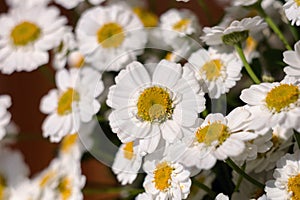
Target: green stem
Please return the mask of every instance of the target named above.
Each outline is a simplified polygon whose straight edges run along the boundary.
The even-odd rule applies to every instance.
[[[259,182],[247,174],[229,158],[228,158],[225,160],[228,165],[235,171],[239,174],[243,176],[243,178],[244,178],[254,185],[262,189],[266,188],[265,187],[265,185]]]
[[[205,2],[203,1],[205,0],[198,0],[198,3],[201,8],[202,12],[203,10],[209,23],[210,24],[214,23],[212,21],[213,17],[212,16],[210,11],[209,13],[209,10]]]
[[[284,36],[283,34],[278,27],[274,22],[267,14],[261,6],[262,5],[258,5],[257,9],[260,14],[265,20],[269,26],[284,44],[286,48],[286,49],[291,50],[292,50],[292,49],[288,42]]]
[[[207,186],[195,179],[193,179],[193,184],[200,188],[201,189],[207,192],[207,194],[213,198],[215,198],[217,194]]]
[[[243,177],[240,173],[238,180],[237,179],[237,183],[235,187],[234,192],[239,192],[239,188],[243,179]],[[245,171],[246,165],[246,163],[244,163],[241,168],[244,172]]]
[[[253,71],[246,58],[242,48],[241,43],[238,43],[234,45],[235,48],[244,65],[247,72],[251,78],[254,82],[254,83],[258,84],[262,82],[258,79],[258,78]]]
[[[299,133],[296,131],[294,131],[294,136],[299,148],[300,148],[300,133]]]

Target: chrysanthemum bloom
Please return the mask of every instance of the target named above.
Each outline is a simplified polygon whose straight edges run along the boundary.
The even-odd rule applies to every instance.
[[[64,26],[67,21],[65,17],[60,17],[58,9],[54,7],[36,6],[34,8],[30,7],[19,7],[11,9],[8,14],[4,14],[0,16],[0,24],[2,24],[2,28],[0,34],[0,69],[2,73],[9,74],[15,71],[31,71],[48,62],[49,60],[49,56],[47,51],[59,45],[63,36]]]
[[[263,22],[262,18],[258,16],[257,16],[253,18],[245,18],[240,21],[234,20],[228,27],[216,26],[209,28],[211,27],[206,27],[202,30],[205,34],[200,38],[208,45],[215,45],[226,44],[233,45],[239,42],[245,41],[247,38],[267,27],[267,24]]]
[[[166,142],[171,143],[177,139],[182,138],[182,127],[188,128],[194,125],[199,113],[204,110],[205,99],[198,83],[191,72],[189,68],[182,68],[180,64],[177,64],[163,60],[155,66],[152,66],[147,69],[139,62],[134,62],[130,64],[123,70],[119,74],[115,80],[117,84],[111,87],[108,95],[107,104],[114,109],[109,117],[109,120],[112,131],[116,133],[120,140],[124,143],[130,142],[140,138],[140,145],[146,152],[150,153],[154,151],[162,137]]]
[[[175,162],[171,162],[163,159],[159,161],[157,160],[150,161],[146,161],[143,167],[147,174],[147,175],[144,181],[143,186],[145,189],[146,193],[153,195],[153,199],[157,200],[162,199],[172,199],[177,200],[186,199],[190,192],[191,182],[190,176],[190,172],[184,168],[181,164]]]
[[[284,72],[289,76],[299,78],[300,76],[300,41],[298,41],[294,46],[294,51],[290,50],[284,52],[283,55],[284,56],[283,61],[289,65],[284,68]]]
[[[189,167],[195,166],[200,169],[211,169],[215,164],[217,160],[224,160],[229,157],[233,157],[238,156],[244,151],[245,147],[245,142],[252,140],[258,136],[248,129],[247,128],[250,117],[250,113],[246,109],[242,108],[236,108],[230,113],[225,117],[219,113],[213,114],[209,114],[205,119],[202,124],[200,119],[198,125],[186,133],[185,148],[181,143],[183,150],[184,148],[182,155],[180,155],[180,162]]]
[[[228,93],[229,89],[235,86],[236,82],[241,78],[241,74],[242,64],[240,60],[234,53],[218,53],[215,48],[210,48],[207,50],[203,49],[199,49],[199,50],[192,54],[188,60],[189,64],[186,66],[191,67],[197,79],[200,83],[206,90],[211,98],[219,98],[223,94]]]
[[[299,26],[300,24],[300,14],[299,16],[300,8],[300,2],[297,0],[286,0],[286,2],[283,6],[284,11],[287,17],[293,26],[294,25]]]
[[[50,136],[50,140],[53,142],[59,142],[63,136],[78,132],[81,122],[87,122],[91,121],[93,115],[98,112],[100,108],[100,103],[95,99],[100,95],[103,90],[103,84],[101,80],[101,74],[95,70],[88,68],[84,68],[80,70],[76,69],[72,69],[68,71],[64,69],[57,72],[56,77],[56,83],[58,88],[50,90],[48,94],[42,98],[40,108],[42,112],[48,115],[43,123],[42,128],[44,137]]]
[[[300,151],[298,150],[293,154],[287,154],[283,157],[277,162],[277,167],[274,172],[273,176],[276,180],[271,180],[266,182],[266,186],[265,189],[267,197],[267,199],[274,200],[280,200],[299,199],[300,197],[299,182],[300,184]]]
[[[142,54],[147,40],[146,32],[143,29],[143,25],[136,15],[129,8],[118,5],[111,5],[113,6],[99,7],[95,7],[88,10],[81,16],[76,27],[76,34],[78,41],[79,49],[86,58],[87,62],[93,63],[93,66],[102,71],[119,71],[123,66],[136,59],[136,56]]]
[[[250,106],[250,110],[253,115],[256,116],[252,121],[251,126],[255,129],[259,129],[267,127],[271,128],[277,125],[281,126],[286,129],[292,128],[300,132],[300,124],[298,123],[300,119],[300,86],[296,79],[287,78],[280,82],[268,83],[262,83],[258,85],[253,85],[248,89],[244,89],[241,94],[240,98],[246,103]]]
[[[143,157],[140,151],[139,145],[138,142],[129,142],[121,145],[115,157],[114,162],[112,166],[113,171],[117,176],[118,181],[123,185],[127,184],[131,184],[136,178],[139,170],[141,166]]]
[[[0,95],[0,141],[6,135],[6,131],[5,129],[6,127],[9,123],[11,119],[11,115],[7,110],[11,105],[11,100],[10,96],[6,95]]]

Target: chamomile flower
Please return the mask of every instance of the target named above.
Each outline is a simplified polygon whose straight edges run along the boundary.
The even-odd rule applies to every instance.
[[[243,90],[241,94],[240,99],[246,103],[250,106],[251,113],[256,117],[252,119],[251,126],[255,129],[259,129],[269,127],[269,128],[274,127],[277,125],[281,126],[282,128],[289,129],[291,128],[300,131],[300,125],[298,122],[300,119],[300,86],[296,79],[288,78],[280,82],[266,83],[262,83],[258,85],[253,85],[249,88]]]
[[[8,125],[10,121],[11,117],[11,115],[7,110],[11,105],[11,100],[10,96],[6,95],[0,95],[0,140],[2,140],[6,134],[6,129],[5,129]]]
[[[186,65],[193,70],[194,74],[197,79],[203,86],[206,90],[205,92],[209,93],[210,98],[219,98],[223,94],[228,93],[229,89],[235,86],[237,81],[241,78],[242,63],[234,53],[218,53],[216,49],[212,48],[207,49],[209,50],[201,49],[192,54],[188,60],[189,64]]]
[[[300,167],[299,169],[300,163],[300,152],[299,150],[292,154],[287,154],[280,159],[277,163],[277,167],[274,172],[273,176],[276,180],[271,180],[266,182],[266,186],[265,189],[267,197],[267,199],[274,200],[274,199],[278,200],[299,199],[300,197],[299,189],[300,173]]]
[[[110,125],[112,129],[123,143],[131,142],[138,138],[143,143],[139,145],[145,150],[144,151],[150,153],[155,150],[161,138],[169,144],[182,137],[182,127],[190,127],[195,124],[199,113],[204,109],[205,100],[198,84],[188,68],[182,68],[180,64],[177,64],[163,60],[155,66],[149,67],[149,72],[140,62],[133,62],[126,67],[126,69],[122,70],[116,78],[116,85],[110,87],[107,103],[113,110],[109,117]]]
[[[136,56],[143,53],[142,49],[144,48],[147,41],[147,37],[145,32],[143,29],[143,25],[135,14],[128,8],[117,5],[113,5],[104,7],[95,7],[88,10],[81,16],[76,27],[76,34],[78,41],[79,49],[85,57],[87,62],[92,63],[95,67],[101,71],[117,71],[130,62],[136,59]]]
[[[147,175],[144,181],[143,186],[145,189],[146,193],[153,195],[153,199],[157,200],[162,199],[173,199],[175,200],[186,199],[189,194],[191,185],[190,172],[184,168],[181,164],[163,159],[161,160],[152,160],[146,161],[143,167]]]
[[[136,142],[132,141],[121,145],[115,157],[114,164],[113,162],[112,169],[113,171],[117,176],[118,181],[123,185],[127,184],[131,184],[136,178],[139,170],[141,166],[143,157],[139,149],[139,144]]]
[[[211,27],[206,27],[202,30],[205,34],[200,38],[208,45],[212,45],[229,44],[231,45],[246,40],[247,38],[267,27],[267,25],[263,20],[261,17],[257,16],[253,18],[245,18],[240,21],[234,20],[236,21],[231,22],[229,26],[228,27],[216,26],[209,28]]]
[[[300,41],[298,41],[294,46],[294,51],[290,50],[285,51],[283,54],[284,58],[283,59],[284,62],[288,64],[289,65],[284,68],[284,72],[289,76],[294,77],[300,77]]]
[[[78,131],[81,122],[87,122],[91,121],[93,115],[99,111],[100,107],[100,103],[95,98],[99,96],[103,90],[103,84],[101,80],[101,74],[90,68],[84,68],[81,70],[75,69],[71,69],[68,71],[64,69],[57,72],[56,77],[56,83],[58,88],[50,90],[48,94],[41,99],[40,110],[49,116],[44,121],[42,127],[44,137],[50,136],[50,140],[53,142],[59,142],[63,136],[71,133],[75,133]]]
[[[286,2],[283,6],[284,11],[286,15],[286,16],[293,26],[294,25],[299,26],[300,24],[300,17],[299,13],[300,9],[300,4],[298,0],[286,0]]]
[[[181,144],[183,151],[182,155],[180,155],[179,161],[188,167],[195,166],[200,169],[211,169],[215,164],[217,160],[224,160],[230,157],[235,157],[240,155],[245,150],[245,142],[252,140],[258,136],[247,129],[248,122],[250,118],[250,113],[245,109],[241,107],[235,109],[225,117],[221,113],[209,114],[201,124],[202,120],[199,120],[197,125],[194,128],[187,130],[186,135],[185,144]]]
[[[8,14],[2,14],[0,17],[0,24],[3,24],[0,34],[0,69],[2,73],[9,74],[15,71],[31,71],[44,64],[48,63],[49,59],[48,50],[58,46],[63,36],[64,26],[67,21],[65,17],[59,16],[59,10],[55,7],[35,6],[34,9],[30,7],[19,7],[11,9]]]

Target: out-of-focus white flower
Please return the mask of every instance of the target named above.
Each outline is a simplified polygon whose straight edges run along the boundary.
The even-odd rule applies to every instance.
[[[54,2],[62,6],[67,9],[72,9],[79,5],[81,3],[85,1],[83,0],[70,0],[72,1],[66,0],[54,0]],[[100,4],[106,0],[88,0],[91,4],[96,5]]]
[[[7,5],[9,5],[9,7],[31,7],[38,6],[43,5],[41,6],[45,6],[52,0],[6,0]]]
[[[19,7],[11,9],[8,14],[2,14],[0,17],[0,24],[3,24],[0,34],[0,69],[2,73],[9,74],[15,71],[31,71],[44,64],[48,63],[49,59],[48,50],[58,46],[63,36],[64,26],[67,21],[65,17],[59,16],[59,10],[55,7],[34,6],[34,8],[28,7]]]
[[[283,6],[284,11],[287,17],[293,26],[294,25],[299,26],[300,24],[300,14],[299,16],[300,8],[300,2],[296,0],[286,0],[286,2]]]
[[[223,194],[224,193],[220,193],[216,196],[215,200],[229,200],[229,197],[228,196]]]
[[[182,2],[189,2],[191,0],[177,0],[175,1]]]
[[[191,68],[194,72],[194,74],[197,79],[211,98],[219,98],[223,94],[228,93],[229,89],[235,86],[237,82],[241,77],[242,62],[238,58],[235,53],[220,53],[215,49],[210,47],[208,50],[203,49],[199,49],[199,50],[192,54],[188,60],[189,64],[186,65]]]
[[[191,72],[189,68],[182,68],[180,64],[173,63],[162,59],[162,61],[148,70],[139,62],[134,62],[130,64],[123,70],[119,74],[115,79],[116,85],[110,87],[107,103],[113,110],[109,117],[110,125],[112,129],[118,136],[120,140],[124,143],[130,142],[136,139],[141,140],[140,147],[146,152],[150,153],[154,151],[162,137],[164,141],[171,143],[178,139],[182,138],[182,127],[190,127],[194,125],[199,113],[204,110],[205,99],[198,83]]]
[[[234,6],[249,6],[254,4],[259,0],[234,0],[233,3]]]
[[[71,69],[68,71],[64,69],[57,72],[56,77],[55,75],[57,88],[50,90],[48,94],[41,99],[40,110],[49,116],[44,121],[42,127],[44,137],[50,136],[50,140],[53,142],[59,142],[63,136],[77,132],[81,122],[90,122],[94,114],[98,112],[100,108],[100,103],[95,99],[100,95],[103,90],[103,84],[101,80],[101,74],[95,70],[88,68],[84,68],[80,70],[76,69]]]
[[[6,95],[0,95],[0,140],[2,140],[6,134],[6,128],[9,123],[11,119],[11,115],[7,110],[11,105],[11,100],[10,96]]]
[[[300,119],[300,86],[296,79],[287,78],[280,82],[266,83],[262,83],[258,85],[253,85],[249,88],[243,90],[241,94],[240,99],[246,103],[250,106],[251,113],[256,117],[252,119],[251,126],[255,129],[257,129],[269,127],[269,128],[274,127],[278,125],[283,128],[288,129],[292,128],[300,132],[300,125],[298,122]]]
[[[294,51],[290,50],[285,51],[283,54],[284,58],[283,59],[284,62],[288,64],[289,65],[284,68],[284,72],[289,76],[294,77],[300,77],[300,41],[298,41],[294,46]]]
[[[200,38],[208,45],[217,45],[225,43],[226,44],[229,40],[235,41],[242,38],[246,40],[248,36],[251,36],[256,33],[267,27],[267,24],[265,23],[261,17],[257,16],[253,18],[245,18],[240,21],[234,20],[228,27],[216,26],[209,28],[211,27],[206,27],[202,30],[205,34]]]
[[[121,145],[115,157],[114,164],[113,162],[112,169],[113,171],[117,176],[118,181],[123,185],[128,184],[130,184],[136,179],[137,175],[142,163],[142,157],[143,157],[140,151],[139,144],[136,142],[129,142]]]
[[[296,199],[300,198],[299,188],[300,176],[300,151],[298,150],[293,154],[287,154],[284,156],[277,162],[275,171],[273,175],[274,179],[276,180],[270,180],[266,182],[265,193],[266,191],[267,199],[273,200],[280,199]]]
[[[117,5],[110,5],[112,6],[100,7],[95,7],[88,10],[81,16],[76,27],[76,34],[78,41],[79,49],[85,57],[87,62],[92,63],[94,67],[95,67],[101,71],[118,71],[130,62],[136,59],[136,56],[142,54],[147,40],[146,32],[143,29],[143,25],[136,15],[128,8]]]

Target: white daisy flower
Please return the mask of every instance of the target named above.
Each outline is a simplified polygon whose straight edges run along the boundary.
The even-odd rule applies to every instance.
[[[41,5],[43,6],[47,6],[47,4],[52,0],[6,0],[7,5],[10,7],[32,7]]]
[[[253,18],[245,18],[240,21],[234,20],[236,21],[231,22],[229,26],[228,27],[216,26],[209,28],[211,27],[204,27],[203,32],[206,34],[201,37],[201,39],[208,45],[219,45],[224,43],[226,44],[237,40],[239,41],[243,39],[244,40],[249,36],[251,36],[256,33],[257,33],[268,26],[267,25],[263,20],[261,17],[257,16]]]
[[[0,199],[9,199],[11,191],[24,181],[26,181],[29,174],[29,169],[25,163],[22,154],[18,151],[14,151],[7,148],[5,148],[1,147],[0,152],[0,164],[1,162],[0,169]]]
[[[47,51],[59,45],[65,29],[64,26],[67,21],[65,17],[59,16],[59,10],[55,7],[36,6],[34,9],[30,7],[19,7],[12,9],[6,14],[2,14],[0,17],[0,24],[3,24],[0,34],[0,69],[2,73],[9,74],[15,71],[31,71],[48,62],[49,60],[49,56]]]
[[[249,6],[254,4],[258,2],[258,0],[234,0],[233,3],[234,6]]]
[[[153,196],[152,195],[145,192],[140,194],[134,199],[137,200],[153,200]]]
[[[112,166],[113,171],[117,176],[118,181],[123,185],[127,184],[131,184],[136,178],[139,170],[141,166],[143,157],[139,149],[139,144],[136,142],[132,141],[121,145],[115,157],[114,162]]]
[[[56,77],[56,83],[58,88],[50,90],[48,94],[41,99],[40,110],[49,116],[44,121],[42,127],[44,137],[50,136],[50,141],[55,142],[59,142],[62,137],[70,133],[75,133],[79,130],[80,122],[88,122],[92,120],[93,115],[99,111],[100,107],[100,103],[95,98],[99,96],[103,90],[103,84],[101,80],[101,74],[98,72],[90,68],[84,68],[81,70],[75,69],[71,69],[68,71],[64,69],[57,72]]]
[[[230,157],[235,157],[240,155],[245,149],[245,142],[252,140],[258,136],[250,130],[247,130],[248,123],[250,118],[250,113],[242,107],[240,107],[235,109],[225,117],[221,113],[209,114],[201,124],[202,120],[199,120],[197,125],[193,129],[187,130],[185,144],[180,144],[184,150],[178,161],[186,166],[189,167],[195,166],[200,169],[211,169],[215,164],[217,160],[224,160]]]
[[[10,122],[11,118],[11,114],[6,110],[12,105],[10,96],[6,95],[0,95],[0,140],[2,140],[6,134],[6,128]]]
[[[277,167],[274,172],[273,176],[276,180],[271,180],[266,182],[265,193],[266,191],[267,199],[274,200],[279,200],[299,199],[300,197],[299,185],[300,177],[300,152],[299,150],[292,154],[287,154],[280,159],[277,163]]]
[[[293,26],[294,25],[299,26],[300,24],[300,14],[299,16],[300,8],[300,2],[297,0],[286,0],[286,2],[283,6],[284,11],[286,15],[286,16]]]
[[[220,53],[215,49],[210,47],[208,50],[203,49],[199,49],[199,50],[192,54],[188,60],[189,64],[186,65],[191,68],[194,72],[196,78],[206,90],[211,98],[219,98],[223,94],[229,92],[229,89],[235,86],[237,81],[242,77],[241,71],[243,64],[238,58],[235,53]]]
[[[145,189],[146,193],[153,195],[153,199],[157,200],[162,199],[173,199],[175,200],[186,199],[190,192],[191,182],[190,176],[190,172],[184,168],[181,164],[175,162],[171,162],[165,159],[160,160],[147,160],[143,166],[144,169],[147,174],[144,181],[143,186]]]
[[[140,62],[134,62],[130,64],[123,70],[119,74],[115,80],[117,84],[111,87],[108,95],[107,104],[114,109],[108,118],[112,129],[123,143],[134,141],[136,139],[140,139],[140,145],[146,152],[150,153],[154,151],[162,137],[167,143],[171,143],[177,139],[182,138],[182,127],[190,127],[194,125],[199,113],[204,110],[205,99],[199,85],[191,72],[189,68],[182,68],[181,65],[162,60],[157,66],[151,66],[151,70],[148,71]]]
[[[284,72],[289,76],[294,77],[300,77],[300,41],[298,41],[294,46],[294,51],[290,50],[285,51],[283,54],[283,61],[289,65],[284,68]]]
[[[87,62],[92,63],[98,69],[102,71],[118,71],[126,64],[136,59],[136,56],[142,54],[147,40],[146,32],[143,29],[143,25],[135,14],[129,9],[127,9],[119,5],[110,5],[112,6],[100,7],[95,7],[88,10],[81,16],[76,27],[76,35],[78,39],[79,50],[81,51],[86,58]]]
[[[228,196],[223,194],[224,193],[220,193],[216,196],[215,200],[229,200],[229,197]]]
[[[252,121],[251,126],[255,129],[259,129],[269,127],[269,128],[274,127],[277,125],[281,126],[283,128],[288,129],[292,128],[300,132],[300,125],[298,122],[300,119],[300,84],[295,80],[289,79],[285,79],[280,82],[266,83],[262,83],[258,85],[253,85],[249,88],[243,90],[241,94],[240,99],[249,105],[251,112],[255,117]]]
[[[179,38],[182,38],[186,36],[190,36],[193,34],[197,36],[199,35],[200,31],[200,25],[199,25],[197,16],[189,10],[185,9],[178,10],[173,8],[161,15],[160,20],[160,27],[162,30],[162,35],[167,44],[168,44],[172,46]]]

